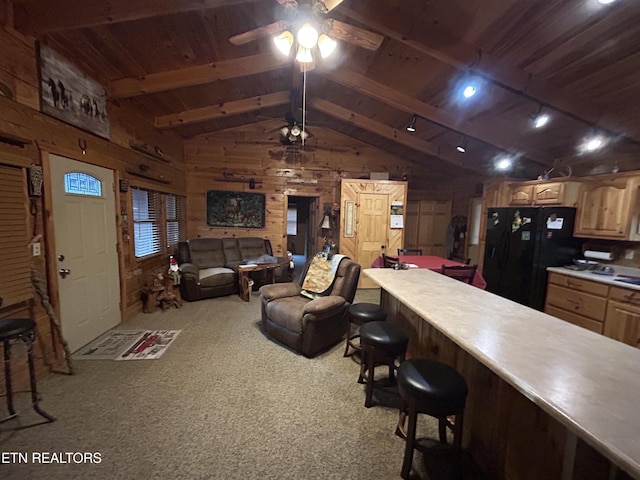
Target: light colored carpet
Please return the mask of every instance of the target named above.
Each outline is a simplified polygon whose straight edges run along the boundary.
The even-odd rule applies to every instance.
[[[134,329],[182,329],[181,333],[164,357],[150,362],[117,362],[109,361],[75,362],[76,375],[68,376],[52,374],[39,383],[42,408],[58,418],[56,422],[18,430],[10,429],[40,420],[28,408],[18,419],[0,424],[0,452],[23,452],[28,454],[28,464],[0,463],[0,476],[4,479],[324,479],[399,479],[405,442],[394,434],[398,411],[384,406],[364,408],[364,387],[357,383],[358,364],[343,356],[343,343],[310,360],[289,350],[265,336],[260,329],[260,305],[258,293],[254,292],[250,303],[243,302],[236,295],[184,304],[182,308],[140,315],[120,328]],[[32,464],[33,452],[99,452],[101,463]],[[355,301],[378,301],[379,290],[360,290]],[[416,453],[413,466],[420,478],[427,478],[423,455]],[[423,434],[435,434],[434,422],[424,415]]]

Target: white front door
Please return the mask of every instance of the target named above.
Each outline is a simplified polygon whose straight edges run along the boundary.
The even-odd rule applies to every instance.
[[[116,215],[113,171],[51,154],[50,159],[52,204],[56,261],[59,290],[60,318],[63,334],[72,353],[121,322],[119,272],[116,239]]]

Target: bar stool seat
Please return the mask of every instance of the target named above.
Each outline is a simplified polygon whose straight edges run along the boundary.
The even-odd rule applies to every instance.
[[[359,327],[371,321],[384,321],[386,318],[386,312],[378,304],[362,302],[360,303],[352,304],[349,308],[346,320],[346,337],[344,357],[350,356],[361,352],[361,345],[354,341],[360,337],[359,331],[353,332],[353,325]],[[350,347],[355,351],[349,353]],[[360,358],[360,364],[362,359]]]
[[[36,323],[30,319],[0,319],[0,341],[3,345],[4,355],[4,368],[6,405],[9,416],[1,421],[5,421],[16,417],[16,413],[13,401],[13,396],[11,362],[11,352],[12,342],[19,340],[25,344],[27,353],[31,398],[31,405],[34,411],[44,418],[50,423],[56,419],[44,411],[39,406],[40,399],[37,391],[36,384],[35,367],[33,359],[33,343],[35,339],[36,331]]]
[[[358,383],[366,383],[366,392],[365,407],[370,408],[372,404],[373,389],[375,381],[375,367],[379,365],[387,365],[389,369],[388,379],[390,383],[395,379],[396,361],[400,364],[404,361],[408,343],[408,335],[400,326],[384,321],[371,321],[363,325],[360,329],[360,337],[363,356]]]
[[[449,428],[453,434],[453,445],[456,456],[456,468],[459,469],[461,448],[463,416],[468,389],[465,379],[454,368],[441,362],[425,359],[411,359],[402,363],[398,370],[398,390],[406,406],[406,411],[400,411],[397,434],[406,439],[406,443],[401,475],[403,479],[408,479],[413,461],[413,452],[416,447],[416,433],[417,413],[423,413],[438,419],[440,442],[446,443],[446,429]],[[409,420],[408,431],[403,427],[408,413]],[[454,416],[453,422],[448,418]]]

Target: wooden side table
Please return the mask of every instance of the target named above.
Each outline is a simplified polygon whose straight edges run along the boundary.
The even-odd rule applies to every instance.
[[[275,270],[279,265],[276,263],[264,263],[262,264],[250,265],[244,266],[240,265],[238,268],[239,290],[239,295],[241,299],[247,302],[250,302],[253,281],[251,278],[251,272],[264,271],[266,276],[266,283],[275,283]]]

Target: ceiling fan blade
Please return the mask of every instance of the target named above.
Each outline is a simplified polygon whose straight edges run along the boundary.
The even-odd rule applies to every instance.
[[[344,0],[318,0],[318,3],[322,4],[324,13],[328,12],[332,10],[341,4]]]
[[[324,32],[330,37],[348,42],[360,47],[374,51],[378,49],[384,39],[384,36],[334,19],[326,19],[323,25]]]
[[[252,41],[268,36],[274,36],[283,32],[287,27],[287,23],[282,21],[277,21],[277,22],[250,30],[240,34],[235,35],[229,38],[230,42],[235,45],[243,45]]]

